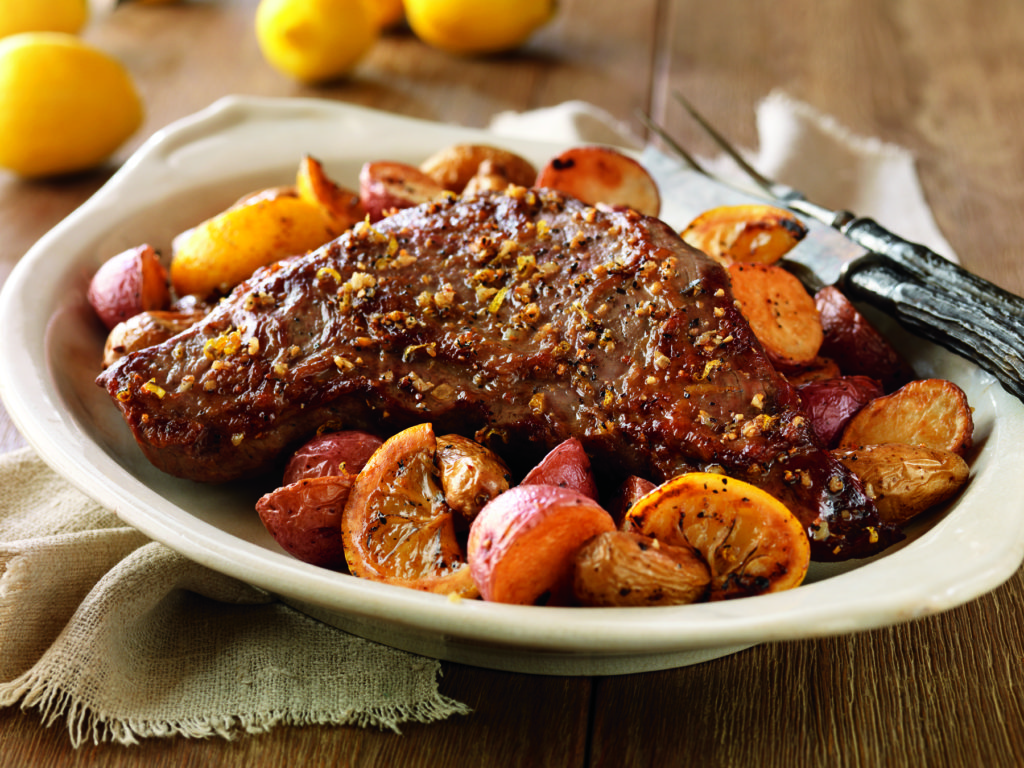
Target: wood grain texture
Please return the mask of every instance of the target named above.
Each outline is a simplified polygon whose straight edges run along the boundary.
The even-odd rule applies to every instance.
[[[428,49],[403,30],[386,36],[349,80],[316,89],[295,84],[263,64],[251,32],[255,0],[207,1],[155,7],[127,6],[90,26],[85,36],[121,58],[137,78],[147,106],[146,123],[106,169],[58,181],[26,183],[0,173],[0,281],[35,240],[88,197],[147,135],[229,93],[325,97],[430,119],[483,127],[496,111],[535,108],[577,98],[592,102],[639,129],[632,112],[644,107],[700,152],[711,148],[668,95],[681,89],[742,146],[756,142],[753,107],[776,87],[830,115],[852,131],[907,147],[914,153],[923,188],[942,230],[967,266],[1013,291],[1024,292],[1024,139],[1024,5],[1014,0],[965,3],[953,0],[835,0],[828,3],[662,0],[562,0],[558,18],[515,55],[463,60]],[[499,673],[446,663],[441,690],[474,708],[472,714],[435,724],[406,726],[401,735],[346,727],[282,728],[232,741],[158,740],[127,748],[107,744],[71,750],[61,721],[45,727],[35,711],[0,710],[0,766],[393,766],[611,766],[691,764],[705,766],[1011,766],[1024,764],[1024,577],[1020,571],[994,593],[943,614],[856,635],[762,645],[727,658],[684,669],[612,678],[553,678]],[[0,449],[24,443],[0,411]]]

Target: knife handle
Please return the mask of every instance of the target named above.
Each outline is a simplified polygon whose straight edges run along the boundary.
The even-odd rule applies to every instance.
[[[870,218],[851,218],[840,223],[838,228],[846,236],[872,253],[884,254],[903,267],[922,283],[943,287],[949,292],[976,300],[982,308],[990,313],[1007,314],[1024,317],[1024,298],[1005,290],[949,261],[925,246],[907,241],[886,229]]]
[[[1024,401],[1024,316],[1017,314],[993,314],[991,301],[979,302],[976,298],[952,291],[941,285],[921,282],[906,268],[893,262],[888,255],[870,253],[851,262],[845,267],[838,285],[849,297],[875,306],[895,318],[907,329],[956,353],[996,376],[1009,392]]]

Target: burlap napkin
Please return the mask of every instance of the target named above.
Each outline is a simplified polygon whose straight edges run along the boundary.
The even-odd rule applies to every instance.
[[[465,706],[438,693],[439,663],[371,643],[319,623],[271,599],[266,593],[197,565],[131,529],[60,479],[28,449],[0,456],[0,705],[37,709],[47,722],[65,720],[74,744],[112,740],[127,744],[151,736],[225,736],[263,732],[278,724],[352,724],[397,729],[402,722],[427,722],[469,712]],[[756,165],[829,204],[850,206],[949,254],[924,204],[909,155],[902,150],[850,136],[826,118],[777,93],[758,108],[761,148]],[[548,109],[496,116],[492,128],[496,133],[566,141],[639,145],[629,128],[588,104],[572,102]]]

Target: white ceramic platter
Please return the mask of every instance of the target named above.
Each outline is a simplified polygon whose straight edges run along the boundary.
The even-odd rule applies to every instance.
[[[156,134],[100,191],[43,238],[16,266],[0,298],[0,392],[13,419],[28,441],[57,472],[133,526],[196,561],[277,594],[288,603],[347,631],[421,654],[492,668],[545,674],[612,674],[670,668],[713,658],[756,643],[858,631],[925,616],[964,603],[996,587],[1014,573],[1024,557],[1024,408],[986,373],[917,339],[903,341],[920,373],[952,378],[967,391],[977,419],[971,483],[956,502],[913,525],[906,543],[872,560],[838,566],[813,565],[807,584],[789,592],[714,604],[638,609],[579,609],[511,606],[449,599],[353,578],[304,564],[286,554],[267,534],[253,509],[256,490],[240,486],[210,487],[162,475],[145,460],[104,391],[94,384],[105,336],[84,299],[89,277],[108,256],[146,241],[168,252],[172,237],[252,190],[291,182],[304,152],[320,158],[334,179],[354,187],[360,165],[371,158],[416,162],[458,140],[501,144],[541,164],[562,146],[504,139],[483,132],[401,118],[333,102],[229,98]],[[663,217],[678,228],[709,205],[736,199],[729,191],[663,164],[656,171],[666,202]],[[800,249],[829,248],[846,255],[849,245],[832,231],[817,227]]]

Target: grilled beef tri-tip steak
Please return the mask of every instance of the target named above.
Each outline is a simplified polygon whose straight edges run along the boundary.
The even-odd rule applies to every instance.
[[[659,482],[685,470],[719,469],[773,492],[795,512],[808,531],[815,559],[835,560],[874,554],[902,536],[898,529],[881,523],[859,480],[817,444],[794,389],[776,372],[734,304],[726,272],[655,217],[591,206],[549,190],[513,188],[506,192],[436,202],[398,212],[373,225],[362,223],[337,240],[305,256],[262,267],[195,326],[164,343],[129,354],[99,375],[150,461],[169,474],[201,481],[224,481],[265,473],[320,428],[360,428],[389,434],[416,423],[432,421],[438,433],[455,432],[476,438],[522,469],[571,435],[582,441],[600,477],[610,481],[632,473]]]

